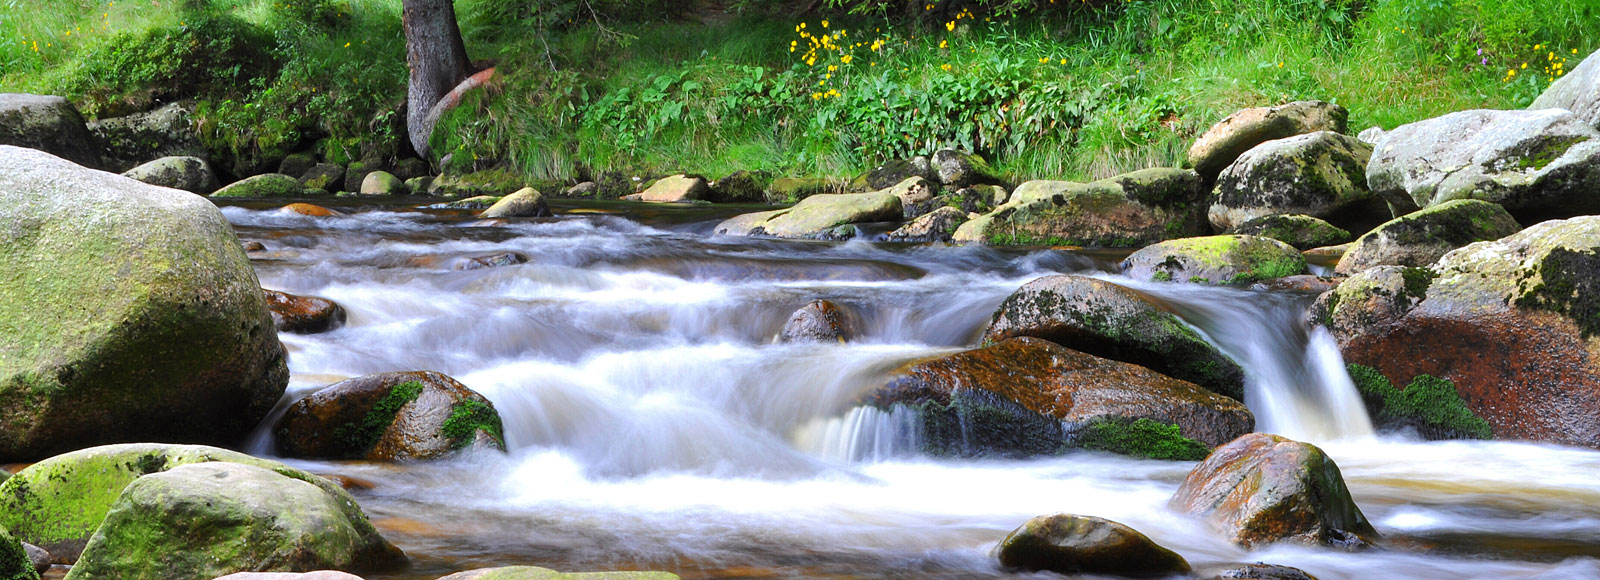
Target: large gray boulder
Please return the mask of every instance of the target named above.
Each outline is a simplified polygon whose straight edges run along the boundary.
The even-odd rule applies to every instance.
[[[236,572],[299,572],[332,569],[355,571],[385,571],[405,566],[406,558],[400,550],[381,537],[351,496],[333,482],[283,466],[272,468],[237,463],[209,462],[181,466],[138,478],[122,490],[67,577],[72,580],[141,580],[208,579]]]
[[[140,440],[233,444],[263,418],[284,392],[288,377],[283,346],[279,343],[257,277],[230,224],[207,198],[88,169],[36,150],[0,145],[0,427],[0,460],[31,460],[96,444]]]
[[[1035,517],[1009,534],[1000,544],[997,550],[998,559],[1004,568],[1031,572],[1046,571],[1069,575],[1083,574],[1138,578],[1168,577],[1188,574],[1191,568],[1185,559],[1139,532],[1123,524],[1097,517],[1066,514]]]
[[[1600,144],[1600,131],[1563,109],[1527,111],[1471,110],[1400,126],[1381,137],[1367,169],[1368,185],[1390,204],[1396,216],[1457,199],[1477,199],[1500,204],[1521,221],[1528,222],[1600,212]]]
[[[205,157],[207,153],[194,129],[192,119],[194,104],[187,102],[175,102],[151,111],[121,117],[102,119],[90,122],[86,125],[102,147],[100,155],[107,170],[123,171],[154,159],[166,157]]]
[[[250,177],[227,185],[211,193],[208,197],[219,198],[254,198],[295,197],[326,194],[326,191],[305,186],[296,178],[281,174],[270,173]]]
[[[712,191],[707,180],[701,177],[680,174],[661,178],[640,194],[640,200],[650,202],[683,202],[707,200],[711,197]]]
[[[1302,251],[1348,243],[1352,241],[1351,233],[1316,217],[1294,214],[1280,214],[1254,218],[1236,226],[1227,233],[1268,238],[1283,242]]]
[[[41,150],[87,167],[99,167],[101,161],[98,151],[98,141],[89,131],[81,114],[72,104],[62,97],[14,93],[0,93],[0,145],[10,145]]]
[[[1352,220],[1339,219],[1343,214],[1362,211],[1373,198],[1366,184],[1366,166],[1373,148],[1352,137],[1329,131],[1317,132],[1265,142],[1245,153],[1219,174],[1208,215],[1210,222],[1220,230],[1227,231],[1255,218],[1279,214],[1301,214],[1344,223]]]
[[[1582,121],[1600,130],[1600,51],[1596,51],[1583,60],[1579,65],[1554,82],[1528,108],[1534,110],[1557,108],[1571,111]]]
[[[1379,265],[1422,267],[1430,265],[1450,251],[1474,242],[1494,240],[1516,233],[1521,228],[1510,214],[1496,204],[1471,199],[1451,201],[1400,217],[1383,224],[1359,238],[1340,260],[1335,270],[1339,275],[1351,275]]]
[[[1321,101],[1298,101],[1278,106],[1243,109],[1229,116],[1206,131],[1191,147],[1188,153],[1189,166],[1209,182],[1246,152],[1265,142],[1318,131],[1346,132],[1348,112],[1341,106]]]
[[[1019,186],[1006,202],[991,212],[963,224],[953,235],[954,241],[998,245],[1059,245],[1109,247],[1138,247],[1170,238],[1201,235],[1210,231],[1205,219],[1205,193],[1199,176],[1194,171],[1156,167],[1089,183],[1057,181],[1030,181]]]
[[[931,164],[937,174],[938,182],[951,189],[958,189],[981,184],[997,184],[1001,183],[995,172],[980,155],[952,149],[942,149],[933,154]]]
[[[850,225],[860,223],[898,221],[902,216],[901,200],[889,189],[874,192],[855,194],[820,194],[805,198],[793,207],[777,210],[736,216],[719,224],[714,230],[718,234],[739,236],[764,235],[782,238],[802,238],[839,239],[853,237],[855,228]]]
[[[190,156],[162,157],[135,167],[123,173],[124,176],[149,184],[178,189],[201,195],[207,195],[220,188],[220,183],[208,163],[202,158]]]
[[[1220,235],[1167,241],[1143,248],[1127,257],[1122,264],[1125,275],[1138,280],[1147,281],[1212,284],[1250,284],[1304,273],[1307,267],[1304,257],[1294,247],[1273,239],[1242,235]]]

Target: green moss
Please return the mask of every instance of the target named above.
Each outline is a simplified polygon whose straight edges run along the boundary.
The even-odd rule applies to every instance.
[[[499,447],[504,450],[504,438],[502,421],[496,410],[491,405],[475,399],[467,399],[454,404],[450,417],[442,424],[442,434],[451,441],[452,449],[461,449],[473,442],[476,432],[481,430],[492,436]]]
[[[1493,437],[1492,426],[1485,420],[1473,413],[1456,391],[1453,382],[1426,374],[1415,377],[1403,390],[1395,388],[1388,378],[1374,368],[1357,364],[1347,366],[1351,378],[1373,418],[1380,428],[1412,427],[1427,439],[1489,439]]]
[[[1572,146],[1587,140],[1584,136],[1567,136],[1565,137],[1557,137],[1536,145],[1524,154],[1518,161],[1518,167],[1524,169],[1541,170],[1566,153]]]
[[[1081,448],[1150,459],[1195,461],[1203,459],[1210,453],[1210,448],[1202,443],[1183,436],[1178,426],[1141,418],[1131,422],[1119,420],[1096,420],[1087,425],[1078,435],[1076,442]]]
[[[0,526],[0,580],[35,580],[39,578],[20,543],[4,528]]]
[[[418,398],[424,387],[419,381],[408,381],[394,386],[367,414],[360,423],[348,423],[337,428],[334,433],[334,438],[346,444],[349,449],[364,455],[375,447],[403,407]]]
[[[1152,277],[1154,281],[1165,282],[1169,282],[1173,280],[1173,275],[1167,271],[1156,271]]]
[[[1417,300],[1425,299],[1427,291],[1438,274],[1428,268],[1405,268],[1401,273],[1407,295]]]
[[[1567,316],[1573,319],[1584,339],[1600,334],[1600,256],[1592,252],[1581,252],[1563,248],[1553,248],[1534,269],[1540,282],[1514,298],[1514,304],[1519,307],[1543,310]]]

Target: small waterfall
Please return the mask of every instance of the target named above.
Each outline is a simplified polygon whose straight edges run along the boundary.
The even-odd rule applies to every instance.
[[[921,448],[920,415],[917,411],[901,406],[896,406],[887,411],[868,406],[854,407],[843,416],[813,421],[797,429],[792,439],[797,447],[804,451],[831,461],[846,463],[863,462],[878,462],[905,457],[916,453]]]

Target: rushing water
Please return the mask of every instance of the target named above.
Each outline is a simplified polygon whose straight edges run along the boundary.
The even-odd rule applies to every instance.
[[[1374,436],[1330,338],[1299,323],[1310,296],[1132,281],[1113,274],[1119,256],[1076,252],[755,240],[708,236],[711,225],[731,210],[568,203],[558,218],[485,223],[460,213],[358,205],[347,218],[309,218],[258,206],[223,209],[245,239],[262,240],[271,250],[254,261],[264,287],[338,300],[350,313],[346,327],[321,335],[283,335],[293,375],[287,400],[346,377],[396,370],[435,370],[451,375],[491,399],[504,417],[510,453],[406,465],[296,461],[300,465],[373,483],[355,494],[382,531],[413,557],[412,569],[382,578],[434,578],[454,570],[523,563],[566,570],[665,569],[690,578],[1006,578],[989,553],[1000,538],[1029,517],[1057,512],[1097,515],[1130,524],[1198,565],[1261,561],[1299,567],[1321,578],[1600,578],[1600,452],[1520,443],[1418,442]],[[856,407],[855,401],[903,362],[969,347],[1003,298],[1032,278],[1055,273],[1093,275],[1143,291],[1176,312],[1247,368],[1247,400],[1262,430],[1319,443],[1337,460],[1360,506],[1388,540],[1386,548],[1362,553],[1280,546],[1247,553],[1164,506],[1192,464],[1079,453],[1028,461],[937,460],[918,456],[914,416]],[[866,335],[849,345],[780,345],[773,340],[790,312],[821,297],[858,311]],[[525,265],[459,270],[465,259],[510,251],[531,258]],[[270,455],[267,428],[251,451]]]

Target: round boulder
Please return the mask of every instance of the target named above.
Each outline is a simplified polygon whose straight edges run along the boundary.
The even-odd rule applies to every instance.
[[[386,571],[406,565],[406,555],[379,535],[352,497],[338,486],[322,478],[282,466],[276,469],[238,463],[210,462],[182,466],[136,479],[121,492],[70,573],[74,579],[113,578],[133,579],[212,578],[239,571],[276,571],[293,572],[332,569],[359,571]]]
[[[467,448],[505,449],[501,419],[490,401],[446,375],[430,371],[386,373],[355,378],[331,385],[293,403],[275,425],[277,450],[284,456],[303,458],[358,459],[381,461],[437,459]]]
[[[1353,241],[1351,233],[1316,217],[1304,215],[1271,215],[1254,218],[1239,225],[1229,233],[1240,235],[1248,235],[1278,240],[1303,251],[1321,247],[1333,246],[1347,243]]]
[[[1191,147],[1188,153],[1189,166],[1209,182],[1246,152],[1265,142],[1320,131],[1345,132],[1349,113],[1341,106],[1321,101],[1298,101],[1278,106],[1245,109],[1230,115],[1206,131]]]
[[[1243,399],[1244,373],[1237,363],[1219,351],[1179,318],[1155,305],[1139,292],[1105,281],[1081,276],[1055,275],[1033,280],[1009,296],[995,313],[981,341],[987,345],[1023,336],[1039,338],[1093,355],[1143,366],[1175,378],[1195,383],[1212,391],[1239,400]]]
[[[780,332],[778,339],[780,343],[800,343],[804,342],[827,343],[843,343],[854,339],[859,331],[859,323],[853,313],[827,300],[815,300],[795,312],[788,320]]]
[[[99,443],[144,440],[233,444],[272,410],[288,381],[285,352],[276,335],[254,271],[232,227],[213,203],[202,197],[88,169],[35,150],[0,145],[0,230],[0,261],[8,273],[0,279],[0,402],[0,460],[32,460]]]
[[[1023,183],[1007,199],[1005,203],[986,214],[963,224],[953,235],[954,241],[983,243],[993,245],[1123,247],[1139,247],[1169,238],[1204,234],[1211,230],[1205,219],[1205,193],[1200,176],[1190,169],[1150,168],[1088,183],[1040,180]]]
[[[1428,266],[1450,251],[1474,242],[1495,240],[1515,233],[1521,229],[1514,218],[1499,205],[1478,200],[1462,199],[1447,202],[1400,217],[1383,224],[1359,238],[1340,260],[1335,270],[1340,275],[1354,274],[1379,265],[1391,265],[1417,267]]]
[[[280,211],[311,217],[343,217],[345,214],[336,210],[308,203],[293,203],[280,208]]]
[[[1145,247],[1131,255],[1122,263],[1123,273],[1136,280],[1212,284],[1248,284],[1304,273],[1307,266],[1304,258],[1295,248],[1277,240],[1245,235],[1223,235],[1173,240]]]
[[[90,132],[81,114],[72,104],[62,97],[14,93],[0,93],[0,144],[41,150],[86,167],[99,167],[98,141]]]
[[[402,195],[406,193],[404,182],[391,173],[384,171],[373,171],[366,174],[362,181],[358,192],[363,195]]]
[[[312,334],[330,331],[342,326],[346,319],[346,312],[341,306],[331,300],[315,297],[300,296],[272,290],[264,290],[275,327],[278,331],[305,334]]]
[[[1378,536],[1352,499],[1336,463],[1316,446],[1265,433],[1249,433],[1217,449],[1190,472],[1169,503],[1173,509],[1201,518],[1236,545],[1249,548],[1285,541],[1309,545],[1326,545],[1350,548],[1365,547]]]
[[[1096,517],[1065,514],[1058,514],[1033,518],[1009,534],[1000,544],[997,550],[998,559],[1004,568],[1031,572],[1046,571],[1069,575],[1087,574],[1139,578],[1155,578],[1187,574],[1191,567],[1184,558],[1124,524]]]
[[[122,175],[149,184],[178,189],[201,195],[206,195],[220,188],[220,183],[206,161],[197,157],[185,156],[176,156],[158,159],[133,168]]]
[[[484,218],[533,217],[548,217],[552,214],[542,193],[532,188],[524,188],[497,200],[478,216]]]
[[[300,184],[299,180],[283,174],[268,173],[247,178],[222,187],[209,195],[214,198],[251,198],[294,197],[325,193],[321,190],[310,189]]]
[[[663,178],[657,181],[641,193],[640,200],[650,202],[681,202],[707,200],[711,195],[711,189],[708,183],[704,178],[679,174]]]
[[[1352,137],[1329,131],[1317,132],[1264,142],[1245,153],[1218,175],[1208,214],[1210,222],[1220,230],[1229,230],[1252,219],[1275,214],[1303,214],[1325,219],[1366,209],[1373,197],[1366,184],[1366,166],[1373,148]]]

